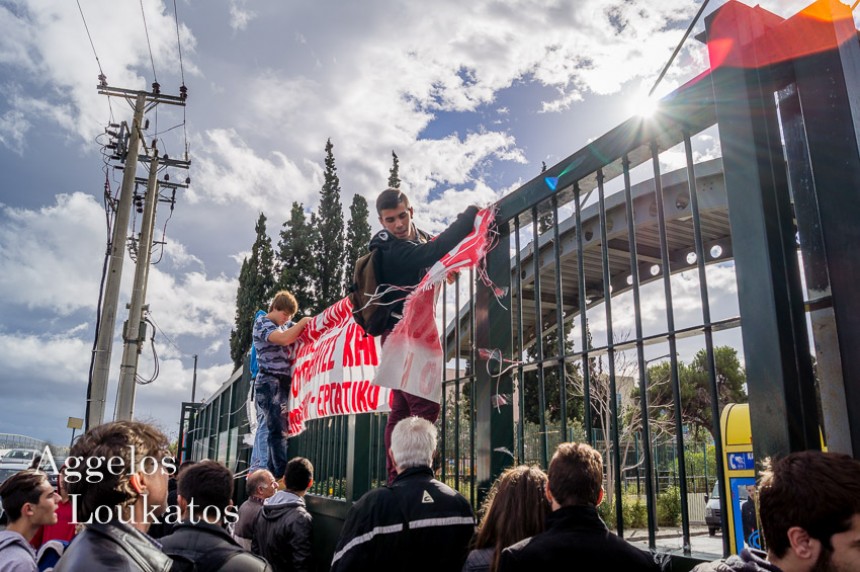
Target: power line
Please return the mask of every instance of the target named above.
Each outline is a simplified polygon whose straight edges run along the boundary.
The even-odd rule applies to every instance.
[[[100,60],[97,54],[92,37],[89,30],[81,5],[79,0],[76,0],[89,41],[91,45],[98,68],[100,73],[98,78],[101,83],[106,83],[106,76],[101,66]],[[113,122],[114,117],[110,97],[108,101],[110,113],[110,122]]]
[[[676,57],[687,38],[703,12],[708,3],[709,0],[704,0],[699,10],[687,29],[679,44],[677,45],[670,58],[664,67],[647,96],[651,97]]]
[[[180,68],[181,77],[180,96],[184,98],[187,96],[187,87],[185,86],[184,75],[184,69],[178,21],[178,14],[176,4],[176,0],[173,0],[175,22]],[[189,149],[186,126],[186,110],[183,106],[183,120],[182,124],[184,137],[185,153],[186,161],[188,158]]]
[[[152,67],[153,73],[153,79],[156,84],[158,83],[157,76],[155,68],[154,61],[148,29],[143,2],[143,0],[140,0],[140,4],[142,16],[148,48]]]
[[[185,85],[184,76],[184,71],[181,45],[179,29],[178,20],[178,16],[176,4],[176,0],[173,0],[174,11],[177,40],[178,51],[180,64],[181,82],[183,87]]]
[[[181,357],[189,357],[183,353],[180,347],[162,330],[155,320],[152,314],[152,310],[148,310],[148,319],[152,324],[167,340],[181,355]]]
[[[101,66],[89,29],[79,0],[76,0],[85,28],[87,34],[101,75],[102,76],[106,77]]]

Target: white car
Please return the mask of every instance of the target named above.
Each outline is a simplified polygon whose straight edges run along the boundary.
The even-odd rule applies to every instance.
[[[32,462],[35,457],[41,455],[40,451],[32,449],[11,449],[0,458],[0,469],[16,469],[16,472],[22,470],[30,468]]]

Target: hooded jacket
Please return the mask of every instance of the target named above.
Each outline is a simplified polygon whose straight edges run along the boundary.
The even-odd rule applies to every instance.
[[[379,283],[395,286],[408,287],[416,286],[430,267],[441,259],[473,230],[474,220],[479,208],[470,206],[444,231],[431,241],[425,241],[427,234],[419,231],[418,240],[414,241],[397,238],[385,230],[378,231],[369,244],[369,250],[378,249],[382,257],[381,266],[382,277],[378,277]],[[392,317],[389,322],[389,329],[394,326],[402,314],[406,294],[402,292],[392,292],[382,298],[387,302],[397,300],[391,307]]]
[[[0,534],[0,572],[35,572],[38,570],[35,559],[35,553],[33,549],[21,534],[11,531],[2,531]]]
[[[276,572],[308,572],[313,569],[311,550],[312,546],[312,517],[306,508],[303,498],[288,491],[278,491],[275,495],[268,499],[259,513],[254,524],[254,532],[252,540],[252,552],[265,558]]]
[[[765,559],[766,553],[757,550],[743,549],[739,555],[734,555],[730,556],[726,559],[700,564],[693,569],[693,572],[782,572],[780,568],[769,562]]]

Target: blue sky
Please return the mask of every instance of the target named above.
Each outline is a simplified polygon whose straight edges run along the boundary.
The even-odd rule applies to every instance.
[[[192,164],[190,189],[182,191],[167,228],[164,260],[152,269],[147,300],[161,331],[155,340],[162,372],[153,384],[138,388],[136,414],[175,435],[181,401],[190,398],[193,354],[198,354],[198,396],[211,395],[230,374],[229,345],[239,267],[253,240],[253,227],[260,210],[266,213],[274,239],[294,200],[316,209],[326,138],[333,141],[345,206],[357,192],[372,200],[385,185],[393,149],[400,156],[403,187],[416,204],[418,224],[434,232],[469,203],[488,204],[539,173],[541,161],[553,164],[629,117],[660,71],[700,4],[693,0],[667,0],[657,3],[634,0],[539,1],[533,0],[416,3],[377,1],[357,2],[176,0],[184,68],[180,72],[173,2],[143,1],[152,53],[148,49],[140,2],[79,1],[102,67],[111,86],[145,90],[153,81],[153,66],[164,93],[177,94],[182,72],[189,90],[186,130]],[[98,137],[110,119],[131,121],[128,104],[96,94],[98,68],[77,4],[66,0],[0,1],[0,261],[0,430],[67,443],[66,417],[83,415],[98,288],[106,237],[102,196],[105,178]],[[664,93],[702,71],[708,63],[702,46],[690,38],[657,93]],[[159,145],[175,158],[183,153],[183,128],[164,133]],[[182,124],[182,111],[162,105],[157,112],[157,130]],[[112,412],[121,345],[115,341],[107,410]],[[786,17],[805,3],[771,1],[762,5]],[[128,302],[133,266],[126,261],[120,304]],[[152,372],[152,357],[147,349],[139,360],[142,376]],[[156,225],[159,239],[168,212],[161,208]],[[150,111],[149,139],[156,135],[156,113]],[[702,141],[703,153],[719,154],[712,141]],[[108,172],[112,190],[118,188],[120,173]]]

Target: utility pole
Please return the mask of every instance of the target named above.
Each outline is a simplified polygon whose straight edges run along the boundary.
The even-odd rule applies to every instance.
[[[144,203],[144,207],[131,300],[129,304],[129,317],[125,324],[123,337],[124,345],[115,410],[115,420],[132,420],[133,415],[138,359],[145,336],[145,324],[143,317],[146,285],[151,257],[152,237],[158,193],[158,184],[157,175],[159,164],[157,142],[153,141],[152,153]]]
[[[119,294],[133,191],[136,183],[136,170],[138,161],[158,161],[157,154],[152,158],[139,155],[139,150],[144,113],[160,103],[184,106],[187,96],[184,85],[180,90],[180,97],[161,94],[158,84],[153,84],[153,92],[140,91],[109,87],[102,77],[97,89],[100,94],[124,98],[129,101],[134,100],[134,118],[130,134],[127,154],[118,158],[125,161],[123,178],[109,251],[110,256],[94,358],[93,373],[88,390],[86,424],[87,429],[103,423],[113,340]],[[146,253],[146,266],[143,276],[143,284],[139,298],[141,307],[144,303],[149,260],[150,244],[140,251]],[[124,331],[124,339],[129,339],[130,324],[140,322],[131,318]],[[191,164],[187,161],[182,162],[172,161],[178,166],[186,168]],[[129,419],[133,408],[133,386],[130,398]],[[136,374],[136,355],[131,378]],[[152,192],[157,203],[157,189]],[[139,332],[133,338],[139,339]],[[154,205],[152,214],[154,222]],[[116,413],[121,414],[118,407]]]
[[[125,241],[129,220],[138,157],[141,129],[145,108],[147,94],[142,92],[136,95],[133,122],[129,139],[128,156],[126,161],[110,246],[110,255],[94,359],[93,375],[88,393],[86,424],[86,430],[103,422],[114,331],[125,250]]]

